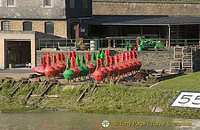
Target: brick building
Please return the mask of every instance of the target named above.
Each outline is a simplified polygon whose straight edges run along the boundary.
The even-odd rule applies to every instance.
[[[124,0],[93,0],[93,19],[90,23],[89,30],[89,35],[96,37],[106,37],[119,36],[145,36],[148,38],[161,38],[182,39],[199,39],[200,35],[200,2],[173,2],[161,1],[163,2],[155,1],[146,1]]]
[[[22,0],[0,0],[0,61],[0,69],[6,68],[13,61],[19,65],[28,62],[32,64],[32,67],[36,65],[36,50],[38,49],[39,39],[44,38],[78,38],[84,36],[87,31],[87,26],[79,23],[85,19],[91,19],[92,15],[92,0],[81,0],[83,1],[77,0],[30,0],[26,1]],[[79,33],[79,28],[85,28],[85,32]]]

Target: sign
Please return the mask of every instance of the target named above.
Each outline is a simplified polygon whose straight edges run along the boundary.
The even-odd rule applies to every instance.
[[[110,124],[108,120],[104,120],[103,122],[102,120],[102,125],[104,128],[108,128]]]
[[[170,104],[170,106],[177,107],[181,107],[196,108],[200,108],[200,92],[198,91],[181,91],[177,96],[174,101]]]
[[[81,28],[80,31],[81,32],[85,32],[86,31],[85,28]]]

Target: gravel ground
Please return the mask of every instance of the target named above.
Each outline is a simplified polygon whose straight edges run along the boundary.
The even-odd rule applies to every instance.
[[[15,79],[16,80],[20,80],[23,76],[24,78],[28,77],[31,73],[35,73],[30,69],[32,68],[14,68],[10,69],[0,70],[0,79],[2,79],[6,77],[11,77]]]
[[[6,77],[11,77],[15,79],[15,80],[19,80],[23,77],[26,78],[31,74],[36,73],[32,71],[31,68],[13,68],[11,69],[0,70],[0,79],[2,79]],[[169,66],[142,66],[141,70],[142,69],[153,69],[157,71],[165,69],[165,70],[169,70]]]
[[[0,70],[0,76],[1,74],[10,73],[20,73],[18,74],[23,73],[21,74],[26,73],[32,73],[34,72],[30,69],[32,68],[11,68],[13,69],[8,69]]]
[[[142,66],[141,70],[142,69],[148,69],[161,70],[165,69],[166,70],[170,70],[170,66]]]

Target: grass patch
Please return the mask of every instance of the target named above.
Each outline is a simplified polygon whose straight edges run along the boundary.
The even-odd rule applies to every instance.
[[[98,89],[95,93],[91,94],[90,91],[94,85],[88,83],[81,87],[68,88],[64,89],[57,85],[52,86],[50,90],[48,91],[47,95],[59,95],[59,98],[44,98],[40,101],[38,97],[31,97],[28,101],[26,106],[23,105],[22,102],[29,90],[30,86],[21,85],[20,88],[14,96],[9,100],[8,95],[12,92],[13,88],[10,88],[8,83],[4,82],[3,84],[3,88],[0,92],[0,110],[4,112],[34,111],[36,110],[39,111],[43,110],[46,111],[56,111],[62,109],[73,111],[89,113],[127,113],[137,115],[154,115],[174,117],[191,118],[200,118],[200,112],[198,109],[178,108],[169,108],[168,106],[174,99],[177,94],[182,90],[199,90],[200,78],[200,72],[186,75],[165,81],[157,85],[152,88],[145,87],[141,87],[125,86],[124,84],[110,85],[106,85],[98,86],[97,89]],[[34,84],[35,89],[33,94],[40,95],[44,89],[41,84]],[[76,102],[81,93],[85,90],[86,87],[88,87],[88,91],[86,93],[84,97],[80,102]],[[152,107],[159,107],[163,108],[163,112],[158,113],[152,112]]]
[[[183,90],[200,90],[199,83],[200,85],[200,72],[196,72],[194,73],[190,73],[192,74],[185,75],[178,77],[168,80],[165,81],[155,86],[153,86],[157,88],[168,89]]]

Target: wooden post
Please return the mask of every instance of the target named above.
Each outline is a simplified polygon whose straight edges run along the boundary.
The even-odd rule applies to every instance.
[[[79,39],[79,24],[74,25],[76,26],[75,31],[75,39]]]
[[[111,48],[111,39],[108,39],[108,48]]]
[[[199,26],[199,46],[200,44],[200,24]]]

